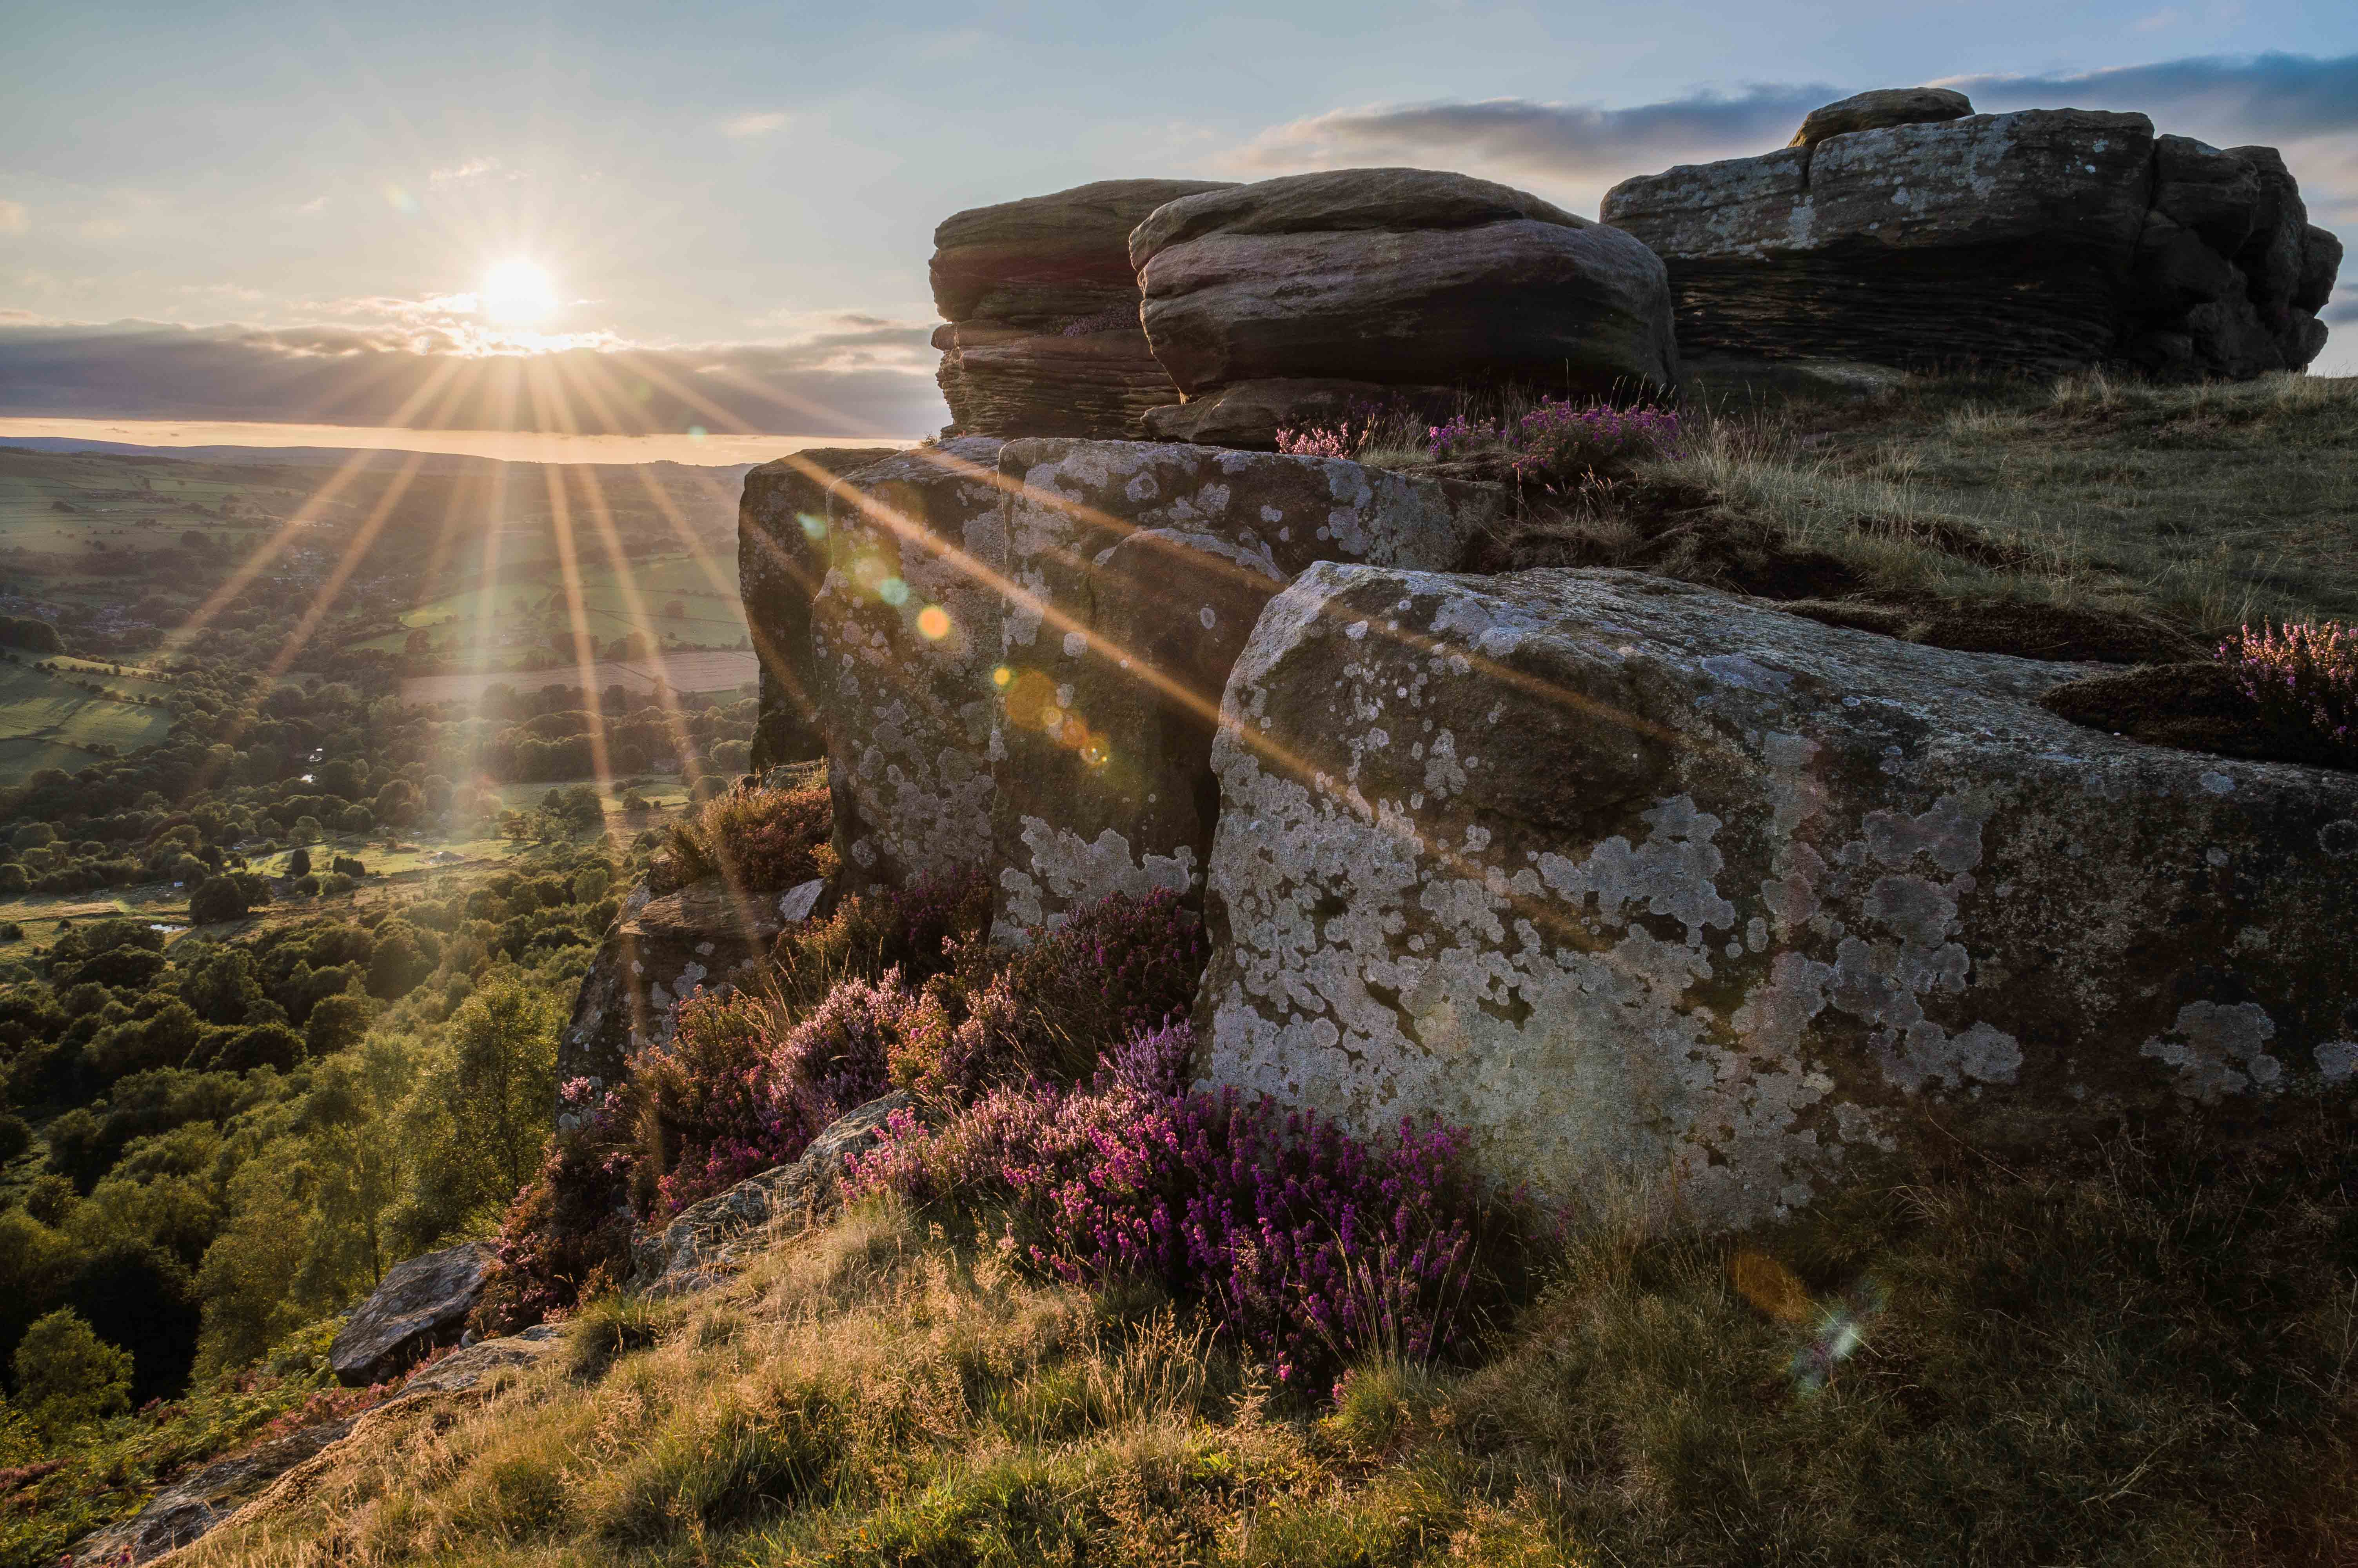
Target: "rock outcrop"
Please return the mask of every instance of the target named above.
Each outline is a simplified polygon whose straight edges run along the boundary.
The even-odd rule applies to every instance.
[[[2269,1097],[2347,1078],[2358,1065],[2358,979],[2345,950],[2358,903],[2358,775],[2168,751],[2073,727],[2037,703],[2080,667],[1924,648],[1812,622],[1713,591],[1620,571],[1537,570],[1484,579],[1329,564],[1305,571],[1263,613],[1229,680],[1215,755],[1222,796],[1206,902],[1214,957],[1195,1010],[1213,1079],[1325,1108],[1368,1133],[1425,1112],[1472,1130],[1476,1156],[1495,1176],[1557,1199],[1606,1203],[1628,1188],[1721,1227],[1784,1215],[1858,1166],[1951,1132],[1987,1147],[2058,1137],[2122,1111],[2243,1115]]]
[[[908,1095],[897,1092],[862,1105],[829,1124],[793,1162],[758,1173],[680,1212],[659,1232],[636,1231],[632,1238],[633,1288],[660,1296],[688,1293],[719,1281],[765,1244],[769,1231],[784,1225],[806,1226],[825,1221],[840,1205],[840,1182],[848,1161],[878,1141],[889,1116],[910,1106]]]
[[[1424,390],[1524,382],[1559,391],[1606,392],[1670,387],[1678,376],[1666,279],[1660,260],[1624,232],[1580,219],[1527,193],[1466,175],[1387,168],[1294,176],[1179,199],[1159,208],[1130,235],[1130,254],[1144,294],[1141,318],[1152,351],[1190,402],[1243,385],[1305,380]],[[1261,388],[1254,400],[1280,407],[1279,423],[1304,421],[1282,410],[1282,389]],[[1156,416],[1156,430],[1177,434],[1179,416]]]
[[[2318,320],[2341,258],[2339,242],[2308,224],[2296,183],[2273,148],[2218,150],[2181,136],[2157,136],[2146,116],[2065,109],[1976,116],[1957,94],[1916,91],[1865,94],[1813,113],[1788,149],[1625,180],[1606,196],[1603,221],[1640,238],[1667,262],[1684,351],[1860,361],[1907,367],[1973,366],[2048,372],[2120,362],[2168,376],[2242,375],[2307,365],[2325,341]]]
[[[822,756],[825,745],[817,722],[808,610],[827,568],[826,535],[829,495],[842,477],[892,456],[890,448],[807,449],[748,471],[741,497],[738,551],[741,590],[760,667],[760,699],[751,763],[756,772]]]
[[[701,987],[716,988],[740,980],[759,964],[797,905],[800,919],[812,912],[807,892],[764,892],[736,890],[716,877],[657,897],[644,884],[625,899],[577,993],[572,1014],[558,1037],[557,1075],[560,1084],[585,1077],[600,1088],[621,1082],[634,1054],[669,1040],[678,1001]]]
[[[330,1347],[330,1368],[342,1384],[358,1387],[382,1382],[402,1374],[434,1348],[459,1341],[479,1297],[496,1251],[490,1243],[471,1242],[404,1260],[386,1272],[377,1289],[352,1312]]]
[[[952,432],[992,436],[1063,435],[1121,438],[1137,434],[1140,415],[1174,398],[1170,379],[1152,357],[1138,322],[1139,288],[1125,248],[1131,229],[1167,200],[1222,188],[1217,182],[1159,179],[1101,181],[1047,195],[960,211],[937,227],[930,272],[936,304],[946,322],[932,341],[944,354],[937,380],[953,416]]]
[[[92,1534],[78,1543],[67,1561],[92,1564],[143,1564],[209,1534],[272,1482],[350,1433],[358,1418],[349,1417],[307,1427],[199,1467],[156,1493],[135,1517]]]
[[[1390,475],[1345,461],[1146,443],[1037,439],[1001,443],[969,438],[922,449],[862,470],[833,500],[830,570],[812,614],[838,851],[852,887],[985,869],[993,873],[996,927],[1006,937],[1117,891],[1196,887],[1211,827],[1210,733],[1230,664],[1265,600],[1311,562],[1338,558],[1451,570],[1508,503],[1497,487]]]

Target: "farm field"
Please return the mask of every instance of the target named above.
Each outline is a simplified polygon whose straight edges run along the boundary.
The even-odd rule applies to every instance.
[[[617,683],[635,696],[648,694],[660,682],[679,692],[707,693],[733,690],[758,679],[758,657],[749,650],[698,653],[671,653],[654,658],[626,661],[602,661],[590,666],[591,688],[601,691]],[[471,699],[492,687],[503,684],[520,691],[580,684],[579,666],[563,666],[533,672],[494,670],[405,677],[402,684],[403,699],[416,704]]]
[[[41,767],[77,769],[90,764],[93,746],[105,745],[123,752],[161,741],[170,726],[168,709],[121,701],[83,689],[67,676],[36,670],[28,664],[0,664],[0,776],[22,777]],[[84,666],[87,678],[131,694],[158,694],[168,688],[163,684],[112,676],[98,668]]]

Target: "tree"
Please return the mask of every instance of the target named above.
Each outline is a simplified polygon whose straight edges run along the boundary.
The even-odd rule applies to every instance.
[[[246,1024],[264,997],[249,954],[243,946],[217,946],[189,966],[178,987],[182,1000],[205,1022],[220,1026]],[[199,891],[201,894],[226,879],[216,879]]]
[[[321,1059],[359,1043],[365,1035],[376,1011],[369,997],[345,992],[324,997],[313,1004],[306,1022],[306,1044],[311,1056]]]
[[[481,1152],[497,1184],[492,1201],[506,1202],[537,1168],[555,1093],[556,1037],[563,1017],[557,997],[510,974],[481,987],[449,1019],[445,1034],[451,1054],[455,1095],[450,1108],[452,1121],[464,1141]]]
[[[189,914],[192,922],[200,925],[241,919],[249,912],[246,898],[235,876],[220,876],[210,879],[194,892],[189,902]]]
[[[287,873],[289,877],[297,878],[309,875],[312,870],[311,858],[307,849],[297,848],[290,854],[287,866]]]
[[[381,1000],[391,1001],[399,999],[431,973],[436,957],[427,952],[417,935],[406,925],[390,922],[381,929],[371,960],[367,983],[368,993]]]
[[[128,1353],[102,1340],[81,1315],[70,1308],[59,1308],[33,1322],[17,1346],[13,1360],[16,1405],[51,1440],[79,1426],[128,1410],[134,1360]]]

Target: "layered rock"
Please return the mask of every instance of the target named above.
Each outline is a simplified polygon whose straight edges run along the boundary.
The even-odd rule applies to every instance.
[[[489,1242],[471,1242],[405,1260],[387,1271],[375,1291],[353,1310],[330,1346],[328,1364],[339,1380],[348,1386],[367,1386],[397,1377],[436,1347],[458,1342],[477,1303],[496,1251]]]
[[[1009,584],[999,660],[996,723],[987,759],[993,784],[988,865],[994,874],[995,935],[1005,941],[1111,894],[1166,888],[1195,897],[1217,814],[1210,751],[1222,693],[1239,650],[1270,599],[1315,561],[1340,560],[1453,570],[1475,535],[1505,516],[1509,498],[1495,486],[1402,476],[1340,460],[1154,444],[1030,440],[1008,443],[1000,459],[1009,504],[999,575]]]
[[[1139,289],[1126,250],[1130,231],[1159,206],[1176,198],[1223,188],[1217,182],[1132,178],[1092,183],[1053,194],[960,211],[937,227],[930,272],[936,307],[946,322],[933,338],[943,357],[937,378],[957,432],[1000,436],[1065,435],[1120,438],[1134,434],[1144,410],[1173,400],[1171,382],[1151,354],[1137,321]]]
[[[1927,648],[1824,625],[1712,591],[1625,572],[1541,570],[1479,579],[1328,563],[1306,570],[1263,613],[1230,677],[1214,753],[1221,796],[1206,903],[1214,956],[1196,1009],[1212,1078],[1325,1108],[1370,1134],[1424,1112],[1472,1130],[1476,1155],[1495,1176],[1563,1201],[1613,1204],[1633,1190],[1712,1226],[1743,1226],[1785,1215],[1859,1166],[1952,1135],[1989,1147],[2055,1138],[2123,1112],[2243,1115],[2267,1098],[2346,1079],[2358,1065],[2358,979],[2343,949],[2358,904],[2358,775],[2168,751],[2073,727],[2037,704],[2078,667]]]
[[[760,697],[751,764],[756,771],[822,756],[825,743],[817,726],[810,658],[809,607],[826,573],[828,496],[842,477],[891,456],[890,449],[866,447],[806,449],[752,470],[745,477],[739,514],[739,571],[741,594],[760,667]]]
[[[1604,393],[1670,386],[1677,377],[1666,278],[1660,260],[1625,233],[1582,220],[1523,191],[1460,175],[1414,169],[1357,169],[1290,177],[1179,199],[1157,209],[1130,236],[1130,254],[1143,291],[1142,321],[1155,356],[1190,402],[1243,385],[1276,382],[1363,382],[1382,388],[1458,387],[1522,381],[1552,389]]]
[[[1682,346],[1690,353],[1816,357],[1913,367],[1974,366],[2048,372],[2121,361],[2169,375],[2244,375],[2306,365],[2323,342],[2317,319],[2340,262],[2339,242],[2308,225],[2296,184],[2273,148],[2213,149],[2185,137],[2157,136],[2146,116],[2063,109],[1976,116],[1952,92],[1918,103],[1914,92],[1866,94],[1814,113],[1788,149],[1626,180],[1606,195],[1603,220],[1641,239],[1668,263]]]

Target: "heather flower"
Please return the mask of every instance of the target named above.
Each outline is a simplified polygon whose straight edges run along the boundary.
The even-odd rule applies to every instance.
[[[2358,765],[2358,630],[2332,621],[2245,627],[2221,644],[2218,656],[2234,666],[2237,681],[2265,729],[2308,760],[2342,767]]]
[[[1347,460],[1357,451],[1359,442],[1347,425],[1332,427],[1305,427],[1301,428],[1281,427],[1277,433],[1277,450],[1282,454]]]

